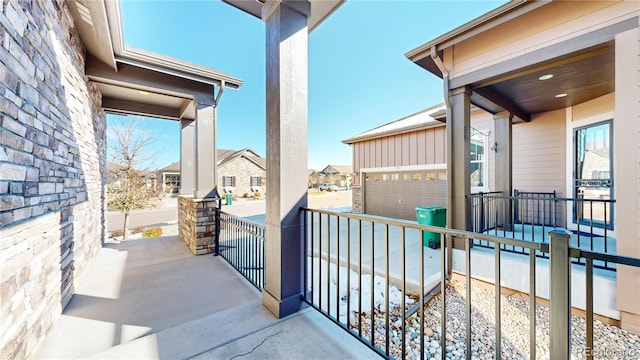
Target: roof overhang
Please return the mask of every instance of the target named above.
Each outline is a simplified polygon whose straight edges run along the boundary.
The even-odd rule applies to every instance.
[[[133,114],[171,119],[195,119],[198,104],[207,105],[215,104],[214,93],[216,88],[239,89],[243,81],[215,69],[142,50],[125,46],[122,31],[122,21],[119,1],[99,1],[77,0],[68,2],[76,28],[87,51],[85,72],[89,79],[96,84],[101,94],[105,111],[124,114]]]
[[[447,78],[447,89],[466,87],[472,91],[471,103],[493,114],[507,112],[513,115],[513,122],[530,121],[534,114],[562,109],[579,104],[615,91],[615,40],[615,34],[638,27],[638,16],[629,15],[603,26],[590,28],[588,32],[567,37],[560,41],[492,64],[465,74]],[[512,1],[445,34],[405,54],[408,59],[437,76],[444,77],[442,70],[443,63],[452,60],[443,58],[444,50],[465,42],[474,42],[477,36],[489,30],[509,27],[508,23],[525,24],[538,14],[566,10],[570,6],[561,2],[539,1]]]
[[[308,26],[308,32],[310,33],[343,4],[347,0],[309,0],[311,8],[311,12],[307,22]],[[281,0],[221,0],[224,2],[260,19],[264,19],[263,14],[263,10],[267,7],[269,2],[278,2]]]
[[[541,1],[513,0],[485,14],[462,25],[418,47],[404,54],[408,59],[436,75],[442,78],[443,75],[431,55],[431,49],[435,48],[436,52],[441,54],[444,49],[450,47],[475,35],[490,29],[512,19],[546,4],[551,1]]]

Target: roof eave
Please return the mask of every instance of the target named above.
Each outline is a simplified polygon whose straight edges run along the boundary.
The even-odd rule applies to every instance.
[[[529,0],[513,0],[450,31],[404,54],[408,59],[438,76],[442,78],[442,74],[431,58],[431,48],[434,47],[439,52],[471,37],[537,8],[548,4],[550,0],[533,1]]]
[[[393,135],[397,135],[402,134],[413,131],[429,129],[444,126],[446,124],[438,120],[434,120],[429,122],[397,129],[387,131],[369,135],[361,136],[356,136],[340,141],[345,144],[353,144],[353,143],[376,139]]]

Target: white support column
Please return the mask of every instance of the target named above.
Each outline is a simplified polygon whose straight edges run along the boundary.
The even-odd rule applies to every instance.
[[[180,165],[180,187],[179,194],[185,196],[192,196],[194,192],[195,188],[195,120],[181,120],[181,134],[180,138],[181,142]],[[164,183],[164,177],[163,179],[163,185]]]
[[[216,182],[216,135],[215,131],[216,123],[216,107],[211,105],[198,104],[197,117],[195,127],[196,151],[196,167],[195,176],[196,176],[194,197],[199,199],[212,197]]]
[[[308,77],[307,52],[308,37],[307,20],[310,13],[310,3],[306,1],[281,0],[266,2],[262,19],[266,21],[267,143],[267,189],[265,259],[266,284],[262,296],[264,305],[277,317],[283,317],[298,311],[302,305],[304,265],[303,258],[305,254],[303,243],[304,220],[299,208],[307,206],[307,117]]]
[[[513,115],[507,112],[502,112],[494,115],[495,125],[495,152],[495,190],[503,192],[503,195],[508,196],[512,195],[512,125]],[[512,205],[510,201],[502,201],[499,206],[499,215],[498,220],[503,227],[508,231],[512,230]]]
[[[447,121],[447,178],[448,182],[447,191],[448,195],[447,200],[447,226],[456,229],[467,230],[470,218],[470,209],[467,205],[467,197],[470,193],[470,100],[471,90],[465,87],[449,91],[451,109]],[[460,249],[464,249],[464,243],[458,239],[454,239],[453,246]]]

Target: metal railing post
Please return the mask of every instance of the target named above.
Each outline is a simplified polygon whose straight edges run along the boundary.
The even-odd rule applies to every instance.
[[[569,242],[571,238],[571,233],[564,229],[556,229],[549,232],[550,244],[550,352],[550,359],[569,359],[571,346],[570,331],[571,300],[570,293],[570,271],[571,261],[569,251]]]

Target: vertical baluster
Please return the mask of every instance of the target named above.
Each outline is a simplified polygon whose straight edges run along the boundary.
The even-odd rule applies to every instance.
[[[502,357],[501,350],[501,288],[501,265],[500,248],[498,243],[495,247],[494,257],[495,261],[494,265],[495,269],[495,289],[494,293],[495,297],[494,299],[495,303],[495,330],[496,342],[495,346],[496,350],[496,358],[498,359]],[[467,338],[467,343],[471,342],[471,338]]]
[[[441,335],[441,348],[442,352],[441,359],[445,360],[446,338],[446,284],[448,271],[447,270],[447,265],[446,261],[447,257],[447,241],[446,237],[442,234],[440,234],[441,246],[440,258],[441,264],[440,294],[441,298],[440,310],[441,316],[441,327],[440,331]]]
[[[389,266],[389,225],[385,223],[385,250],[384,254],[385,258],[385,329],[385,354],[390,357],[389,348],[389,310],[389,306],[390,302],[389,295],[389,285],[390,287],[389,274],[390,271]]]
[[[311,263],[310,268],[310,280],[311,285],[310,295],[312,305],[314,301],[315,289],[315,277],[314,279],[315,271],[314,256],[315,246],[314,242],[315,238],[315,213],[311,211],[311,217],[310,221],[311,233],[310,250],[309,259]]]
[[[594,246],[593,241],[594,234],[593,227],[594,229],[593,220],[593,200],[589,200],[590,206],[589,205],[590,211],[590,250],[592,251],[594,250]]]
[[[347,303],[347,319],[346,323],[348,328],[350,327],[350,321],[351,311],[350,307],[351,297],[351,244],[350,246],[351,240],[351,233],[350,229],[351,225],[351,219],[347,217],[347,235],[346,233],[347,248],[347,295],[346,299]]]
[[[322,290],[323,286],[322,279],[322,244],[323,240],[322,231],[322,213],[319,213],[319,221],[318,226],[319,238],[318,243],[319,247],[318,260],[318,304],[320,311],[322,311]]]
[[[374,252],[375,248],[374,239],[374,223],[372,220],[371,225],[370,248],[371,279],[371,293],[370,304],[371,308],[370,319],[370,336],[371,344],[375,347],[375,340],[374,342],[375,332],[374,330],[375,326],[375,314],[374,310],[375,306],[375,277]]]
[[[585,354],[587,359],[593,359],[594,344],[593,343],[593,295],[593,259],[587,257],[586,262],[586,345]]]
[[[340,305],[340,217],[336,215],[336,320],[339,321],[340,317],[340,313],[339,309]]]
[[[362,311],[362,220],[358,219],[358,315],[359,313],[358,320],[358,336],[362,338],[362,316],[363,318]]]
[[[406,262],[405,256],[406,258],[405,228],[401,226],[401,247],[402,251],[401,260],[402,295],[401,306],[401,318],[403,326],[401,333],[401,356],[403,360],[406,359],[406,354],[405,350],[406,342],[406,337],[404,329],[404,325],[406,320]]]
[[[534,249],[530,249],[529,256],[529,302],[530,309],[529,313],[530,321],[530,335],[529,341],[530,351],[530,360],[536,360],[536,257]]]
[[[330,270],[331,260],[331,255],[330,251],[331,247],[331,230],[330,232],[331,215],[327,213],[327,222],[326,226],[327,236],[326,234],[327,242],[327,262],[326,260],[327,267],[326,271],[327,277],[327,306],[327,314],[330,319],[331,315],[330,309],[331,310],[330,304],[331,294],[330,289],[331,291],[331,274]]]
[[[608,237],[607,230],[608,226],[607,217],[607,207],[610,203],[606,201],[603,201],[604,217],[604,227],[603,232],[604,230],[604,238],[603,236],[604,245],[603,243],[604,249],[604,253],[608,253]],[[604,265],[606,269],[607,267],[608,269],[608,262],[605,261]]]
[[[420,338],[420,359],[424,360],[424,314],[424,295],[425,291],[424,286],[424,244],[420,244],[420,292],[419,297],[420,307],[419,312],[420,310],[420,328],[419,332]]]
[[[465,248],[466,282],[466,348],[466,353],[468,357],[471,353],[471,318],[472,314],[471,299],[471,260],[470,239],[465,237]],[[446,332],[440,335],[446,337]],[[444,354],[446,346],[442,350]]]

